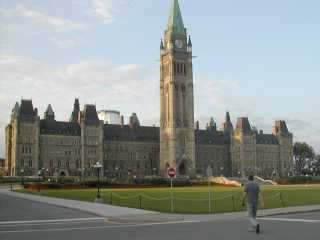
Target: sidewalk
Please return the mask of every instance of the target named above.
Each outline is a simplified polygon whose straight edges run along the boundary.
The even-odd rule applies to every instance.
[[[247,212],[236,212],[220,214],[196,215],[171,214],[154,212],[145,210],[135,209],[103,204],[71,200],[55,198],[12,192],[7,189],[0,189],[0,194],[3,194],[32,201],[39,202],[86,212],[105,218],[110,222],[123,223],[158,223],[165,222],[186,221],[207,222],[205,221],[229,220],[247,217]],[[312,205],[310,206],[292,207],[284,208],[260,210],[258,215],[261,217],[276,215],[281,215],[291,213],[299,213],[316,211],[320,211],[320,205]]]

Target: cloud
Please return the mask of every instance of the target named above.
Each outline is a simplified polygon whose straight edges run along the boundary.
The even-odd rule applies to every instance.
[[[89,13],[94,16],[101,20],[104,24],[107,24],[114,21],[114,11],[115,13],[114,4],[114,0],[91,0],[92,8]]]
[[[311,124],[307,122],[300,119],[295,118],[293,119],[287,119],[286,121],[289,126],[290,126],[291,130],[292,131],[296,132],[300,131],[298,132],[304,131],[311,127]]]
[[[0,92],[0,106],[3,114],[0,115],[0,142],[1,146],[0,155],[4,155],[4,131],[5,125],[9,123],[10,115],[12,109],[16,101],[20,101],[21,98],[32,99],[34,106],[39,109],[39,114],[42,116],[48,104],[52,104],[57,120],[64,121],[68,119],[72,110],[74,98],[79,97],[81,104],[90,103],[96,103],[98,109],[117,109],[121,111],[127,119],[132,112],[136,112],[142,123],[150,125],[159,123],[153,121],[159,118],[159,101],[158,92],[159,86],[158,76],[142,65],[131,64],[115,65],[106,61],[89,61],[66,65],[59,69],[52,69],[46,64],[40,61],[34,59],[10,55],[0,57],[0,70],[1,74],[0,89],[6,89]]]
[[[57,47],[63,49],[73,48],[77,48],[81,46],[80,41],[72,39],[60,39],[53,37],[49,39],[50,42]]]
[[[226,79],[218,80],[220,79],[207,79],[204,78],[200,79],[196,79],[194,83],[194,90],[195,112],[195,121],[199,121],[200,125],[200,128],[205,128],[206,125],[211,117],[213,117],[219,128],[225,117],[226,110],[234,110],[231,106],[235,106],[236,100],[232,96],[231,92],[236,90],[240,88],[240,84],[238,80]],[[233,111],[231,113],[231,117],[233,117]]]
[[[115,21],[115,15],[119,12],[118,8],[119,10],[120,5],[125,5],[132,4],[133,0],[88,0],[90,1],[88,14],[92,16],[93,16],[99,20],[104,24],[108,24],[114,21]]]
[[[213,80],[201,79],[201,81],[197,81],[202,84],[199,84],[195,83],[195,93],[196,99],[199,99],[199,101],[203,101],[209,103],[213,105],[226,105],[232,99],[227,97],[228,96],[227,92],[233,89],[238,89],[240,86],[239,81],[235,80]]]
[[[3,17],[12,18],[20,18],[29,20],[37,24],[42,25],[48,26],[56,30],[57,31],[79,31],[87,29],[87,24],[82,23],[70,20],[71,19],[61,18],[63,17],[50,16],[37,10],[29,8],[27,8],[21,5],[20,5],[13,9],[0,9],[0,13]]]

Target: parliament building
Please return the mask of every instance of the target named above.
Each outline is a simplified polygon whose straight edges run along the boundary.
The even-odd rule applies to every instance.
[[[254,128],[246,117],[238,118],[235,127],[231,121],[229,112],[227,112],[222,126],[218,128],[213,118],[209,120],[206,129],[199,129],[199,123],[194,121],[194,100],[192,50],[192,42],[184,25],[179,5],[178,0],[173,0],[168,25],[160,45],[160,127],[142,126],[136,114],[132,114],[128,123],[125,123],[122,116],[120,124],[107,124],[99,119],[95,105],[86,105],[81,109],[79,100],[76,99],[68,122],[56,121],[54,112],[50,103],[44,114],[44,118],[40,119],[38,111],[33,105],[32,100],[22,100],[14,106],[11,115],[11,120],[6,129],[6,151],[5,170],[7,174],[12,176],[27,175],[33,176],[38,174],[40,170],[45,171],[48,176],[91,176],[95,175],[94,165],[99,161],[102,165],[102,172],[105,177],[126,179],[128,175],[137,176],[166,176],[167,167],[176,167],[177,177],[184,177],[205,176],[209,166],[212,170],[214,176],[220,175],[238,177],[253,173],[264,178],[268,178],[291,175],[293,171],[293,135],[288,131],[285,121],[276,121],[271,134],[267,134]]]

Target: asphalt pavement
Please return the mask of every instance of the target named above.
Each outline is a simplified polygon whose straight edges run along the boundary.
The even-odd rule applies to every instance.
[[[95,215],[67,208],[50,205],[43,203],[31,201],[2,194],[0,194],[0,221],[18,221],[39,220],[43,220],[58,219],[65,218],[63,219],[80,218],[87,218],[98,217]]]
[[[74,209],[67,208],[46,203],[37,202],[4,194],[0,192],[0,240],[12,240],[17,239],[21,240],[56,239],[58,240],[71,239],[83,240],[88,239],[105,239],[160,240],[169,239],[180,240],[204,240],[208,239],[227,240],[238,239],[249,240],[254,239],[277,240],[318,240],[320,231],[320,211],[295,214],[286,214],[267,216],[262,216],[259,220],[261,227],[261,234],[257,235],[256,233],[249,231],[250,227],[249,221],[243,214],[227,215],[229,217],[205,218],[186,216],[182,219],[168,219],[165,221],[154,222],[150,221],[140,222],[113,222],[112,219]]]
[[[139,224],[115,224],[106,222],[102,220],[95,220],[79,222],[75,220],[74,222],[52,223],[29,223],[13,224],[0,226],[0,239],[5,240],[23,239],[28,240],[34,240],[41,239],[52,240],[56,239],[63,240],[76,239],[78,240],[93,239],[145,240],[149,239],[156,240],[170,239],[177,240],[195,240],[193,239],[204,240],[210,239],[225,240],[239,239],[248,240],[254,239],[275,240],[317,240],[319,235],[320,212],[315,213],[291,215],[283,215],[277,219],[274,217],[271,219],[259,220],[261,225],[261,232],[259,235],[249,231],[249,224],[247,219],[239,219],[223,221],[205,222],[172,222],[155,224],[151,223]],[[315,222],[308,222],[311,218]]]

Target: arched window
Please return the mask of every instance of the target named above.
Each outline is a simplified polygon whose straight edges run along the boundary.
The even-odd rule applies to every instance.
[[[179,166],[179,174],[182,175],[186,175],[186,170],[184,162],[182,162]]]

